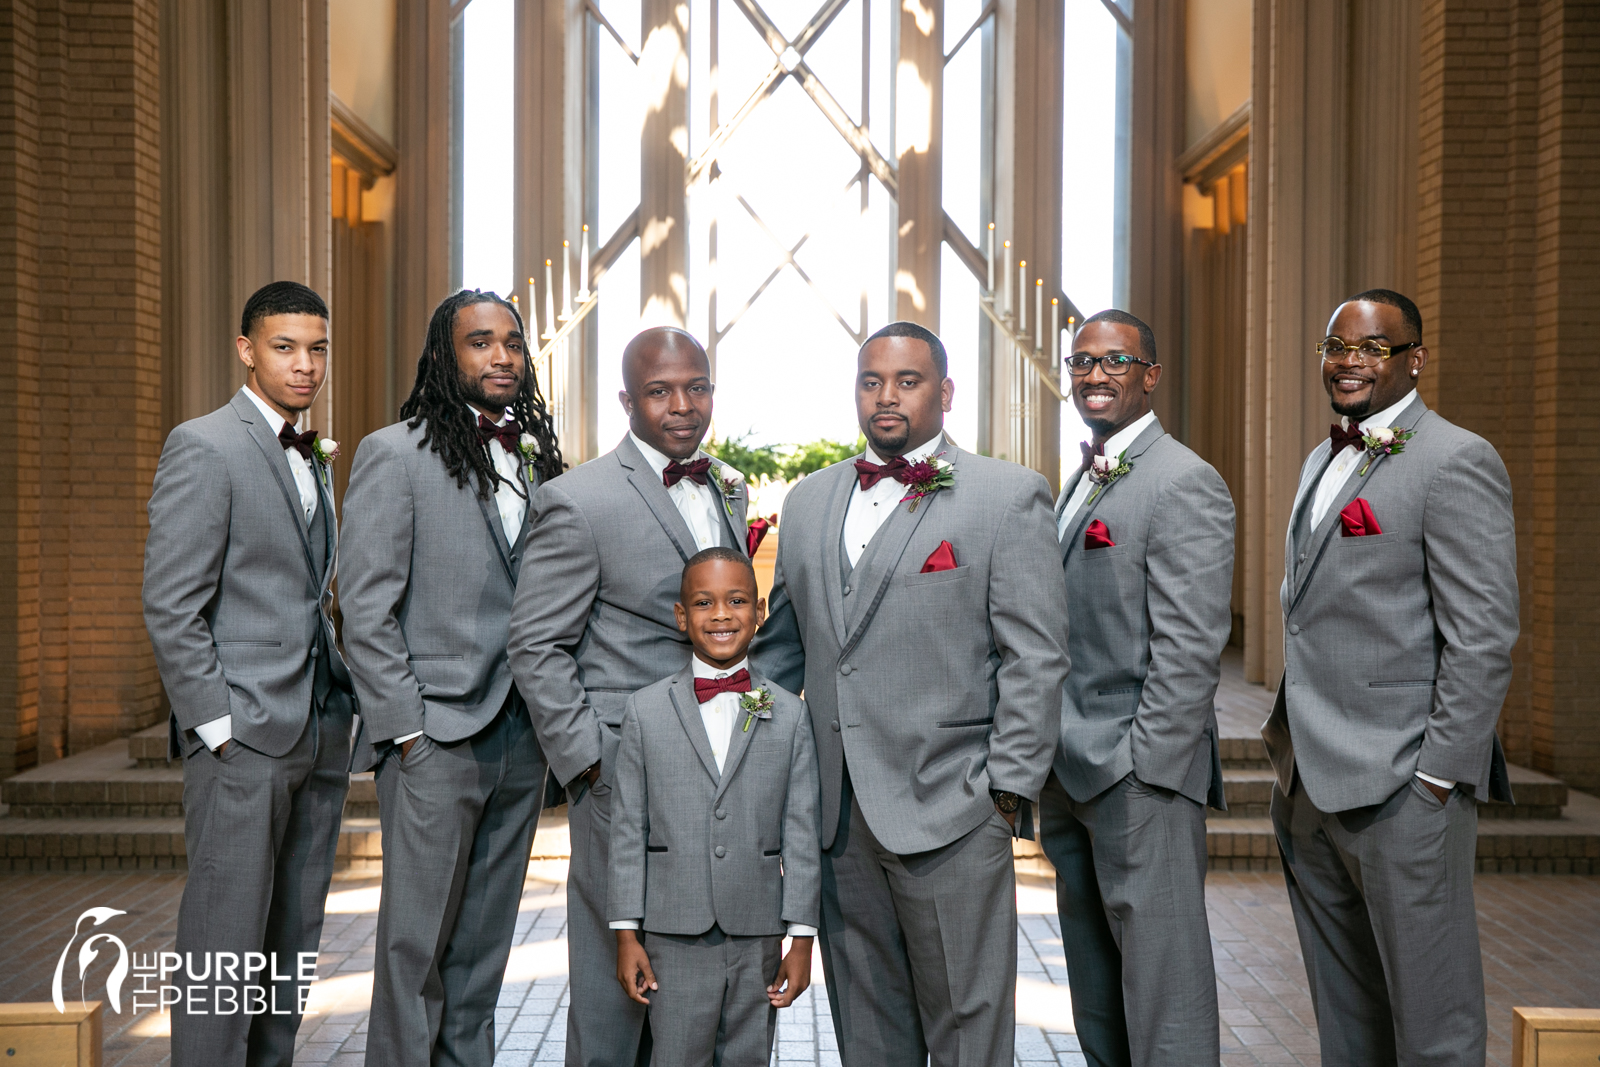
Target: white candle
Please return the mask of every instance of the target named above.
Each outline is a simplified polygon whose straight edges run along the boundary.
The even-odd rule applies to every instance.
[[[582,239],[580,253],[580,301],[587,301],[590,294],[589,247],[589,227],[585,224],[582,228]]]
[[[1059,299],[1052,297],[1051,306],[1052,365],[1059,368],[1060,364],[1060,314]]]
[[[1025,333],[1026,329],[1027,292],[1026,283],[1027,273],[1025,260],[1019,262],[1019,279],[1017,307],[1017,315],[1018,323],[1017,328],[1019,336]]]
[[[1002,309],[1002,315],[1008,315],[1011,309],[1012,299],[1011,245],[1010,241],[1004,241],[1003,245],[1004,253],[1004,301]]]
[[[994,294],[995,260],[995,227],[992,221],[987,227],[987,288],[992,302]]]
[[[1036,352],[1042,354],[1043,348],[1042,344],[1043,336],[1043,298],[1042,279],[1036,279],[1035,324],[1034,347]]]
[[[563,299],[560,320],[564,322],[570,319],[572,314],[572,299],[570,241],[563,241]]]
[[[528,319],[524,326],[529,330],[529,336],[536,339],[539,335],[538,320],[538,307],[536,297],[535,279],[530,276],[527,281],[529,303],[527,311]]]
[[[545,317],[545,327],[542,337],[546,340],[553,338],[555,327],[555,318],[552,277],[552,261],[548,258],[545,264],[546,286]]]

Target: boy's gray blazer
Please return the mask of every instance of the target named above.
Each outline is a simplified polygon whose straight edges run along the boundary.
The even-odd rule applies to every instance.
[[[194,728],[231,713],[233,738],[272,758],[286,755],[304,731],[314,695],[335,698],[347,712],[350,681],[334,641],[331,585],[337,566],[337,526],[329,488],[316,464],[320,516],[311,528],[325,531],[321,544],[313,546],[296,484],[276,428],[269,428],[258,407],[241,389],[224,408],[177,426],[167,437],[151,489],[143,589],[144,618],[171,707],[171,754],[184,756],[202,745]],[[330,692],[315,694],[317,655],[329,651]]]
[[[1462,784],[1480,799],[1512,800],[1495,726],[1511,677],[1511,651],[1520,627],[1511,487],[1504,464],[1490,443],[1434,414],[1417,396],[1396,421],[1416,433],[1397,454],[1373,458],[1365,476],[1352,475],[1315,530],[1306,530],[1314,489],[1332,458],[1327,440],[1312,451],[1303,468],[1285,549],[1286,575],[1280,593],[1285,625],[1285,671],[1272,714],[1261,730],[1282,791],[1289,792],[1297,775],[1314,806],[1328,813],[1377,804],[1408,784],[1417,771]],[[1368,502],[1382,531],[1379,535],[1343,536],[1339,513],[1359,496]]]
[[[822,846],[831,848],[838,826],[846,756],[856,798],[878,841],[897,854],[922,852],[953,842],[993,815],[990,787],[1036,801],[1051,767],[1059,735],[1062,686],[1068,672],[1066,595],[1047,484],[1040,475],[1015,464],[966,452],[947,442],[945,458],[955,466],[953,487],[896,507],[852,570],[842,550],[842,527],[857,475],[851,459],[806,476],[786,499],[768,619],[751,646],[755,664],[782,686],[805,693],[817,740],[822,792]],[[956,569],[919,573],[943,540],[954,548]]]
[[[517,597],[510,630],[510,663],[531,710],[535,727],[555,781],[564,786],[597,761],[611,763],[627,696],[689,663],[690,644],[676,626],[673,607],[678,598],[683,564],[698,550],[693,536],[664,485],[628,435],[615,449],[538,488],[531,501],[525,560],[541,580]],[[744,551],[747,495],[743,490],[725,501],[714,478],[708,482],[724,524],[724,543]]]
[[[1145,429],[1125,452],[1132,470],[1100,491],[1073,516],[1059,545],[1068,594],[1071,673],[1067,676],[1055,768],[1064,788],[1078,802],[1088,801],[1133,771],[1143,783],[1173,790],[1198,803],[1224,809],[1214,701],[1220,673],[1220,655],[1230,636],[1235,521],[1232,499],[1223,480],[1209,464],[1164,431],[1158,420]],[[1095,519],[1106,524],[1114,547],[1084,549],[1084,530]],[[1058,515],[1077,484],[1072,478],[1058,501]]]
[[[803,701],[759,675],[752,675],[752,688],[769,690],[775,703],[769,720],[747,721],[743,712],[737,717],[722,771],[719,775],[695,695],[692,667],[687,666],[674,675],[642,689],[627,700],[614,778],[607,913],[609,920],[641,919],[645,932],[699,936],[716,925],[732,936],[782,936],[788,923],[817,927],[820,920],[820,852],[818,844],[818,777],[812,732]]]
[[[457,741],[474,735],[495,719],[514,683],[506,655],[507,627],[520,566],[524,526],[515,543],[508,543],[495,501],[478,498],[472,477],[460,487],[436,453],[422,444],[424,426],[411,430],[401,421],[366,436],[357,450],[346,495],[340,588],[345,650],[363,712],[362,734],[352,763],[356,770],[370,769],[389,751],[384,742],[420,730],[436,741]]]

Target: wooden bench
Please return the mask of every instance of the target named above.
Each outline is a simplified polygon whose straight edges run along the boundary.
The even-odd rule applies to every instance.
[[[10,1067],[102,1067],[102,1001],[92,1001],[85,1007],[70,1004],[64,1013],[57,1011],[51,1002],[0,1004],[0,1064]]]
[[[1541,1008],[1513,1007],[1512,1067],[1597,1067],[1600,1063],[1600,1009]]]

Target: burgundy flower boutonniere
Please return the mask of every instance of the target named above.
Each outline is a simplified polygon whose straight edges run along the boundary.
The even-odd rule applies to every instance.
[[[712,477],[716,479],[723,499],[723,505],[729,518],[734,518],[734,502],[743,487],[742,476],[731,467],[713,464],[710,469]]]
[[[1085,503],[1092,503],[1103,491],[1120,478],[1131,472],[1133,465],[1126,461],[1126,450],[1118,454],[1114,461],[1108,457],[1100,455],[1094,456],[1087,474],[1095,487]]]
[[[952,487],[956,467],[944,460],[942,452],[912,464],[907,468],[904,483],[908,492],[901,498],[901,502],[911,501],[910,512],[914,512],[921,499],[942,489]]]
[[[747,733],[755,719],[770,720],[774,706],[774,701],[769,690],[761,687],[743,694],[740,699],[740,707],[747,715],[742,729]]]
[[[1406,442],[1416,435],[1414,431],[1396,427],[1376,427],[1363,435],[1362,441],[1367,453],[1367,461],[1358,472],[1358,477],[1364,476],[1379,455],[1394,455],[1403,451]]]

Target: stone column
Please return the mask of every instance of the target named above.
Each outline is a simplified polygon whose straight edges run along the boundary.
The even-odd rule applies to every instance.
[[[896,31],[897,47],[893,88],[893,132],[898,185],[896,202],[897,238],[894,281],[896,319],[916,322],[937,332],[940,315],[940,275],[943,233],[942,166],[944,0],[906,0],[899,7]]]
[[[644,112],[641,132],[640,275],[641,327],[660,325],[686,326],[688,301],[686,168],[688,147],[689,6],[681,0],[642,0],[642,45],[639,66]]]
[[[396,396],[403,401],[412,387],[416,363],[433,309],[449,293],[451,256],[450,239],[451,134],[449,5],[441,2],[398,3],[396,35],[397,67],[396,146],[395,261]]]

